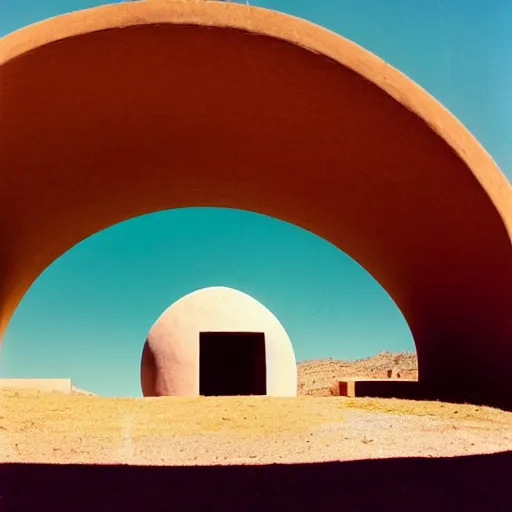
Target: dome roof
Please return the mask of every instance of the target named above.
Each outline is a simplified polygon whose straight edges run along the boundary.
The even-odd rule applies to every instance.
[[[173,330],[179,331],[187,325],[193,324],[203,331],[207,330],[260,331],[277,326],[284,331],[278,320],[271,311],[251,296],[238,290],[227,287],[218,286],[200,289],[186,295],[171,305],[156,321],[150,333],[156,328],[163,325],[167,328],[172,326]]]
[[[267,395],[296,396],[297,376],[295,356],[290,340],[285,330],[276,317],[262,304],[247,294],[227,287],[210,287],[193,292],[183,297],[170,306],[156,321],[148,334],[144,348],[141,369],[141,380],[144,396],[167,395],[195,395],[199,393],[199,340],[201,332],[259,332],[265,334],[265,345],[267,376]]]

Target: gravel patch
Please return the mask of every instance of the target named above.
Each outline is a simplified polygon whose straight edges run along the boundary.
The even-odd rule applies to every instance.
[[[132,444],[128,459],[133,464],[181,465],[256,464],[319,462],[401,457],[440,457],[489,453],[512,450],[512,426],[507,430],[475,422],[461,422],[427,417],[358,411],[347,411],[346,421],[328,424],[309,431],[298,433],[273,434],[265,437],[244,436],[230,439],[218,434],[173,437],[147,438],[140,439]]]
[[[65,434],[60,441],[43,434],[27,437],[26,442],[3,448],[2,460],[12,462],[35,462],[78,463],[93,462],[106,464],[155,465],[159,466],[238,465],[340,461],[400,457],[440,457],[489,453],[512,450],[512,427],[506,429],[476,421],[464,422],[425,417],[353,410],[347,412],[344,422],[330,423],[302,432],[273,433],[265,436],[249,435],[230,436],[223,433],[146,436],[132,438],[128,419],[120,445],[110,446],[95,439],[84,439],[76,444],[70,439],[73,448],[69,448]]]

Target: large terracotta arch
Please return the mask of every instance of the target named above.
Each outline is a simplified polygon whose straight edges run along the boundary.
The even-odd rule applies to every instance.
[[[512,408],[512,311],[512,194],[510,184],[476,140],[450,113],[408,78],[357,45],[308,22],[267,10],[220,2],[154,1],[104,6],[55,18],[23,29],[0,40],[0,295],[2,332],[27,289],[51,262],[84,238],[117,222],[152,211],[189,206],[218,206],[247,209],[295,223],[331,241],[363,265],[388,291],[407,319],[417,346],[421,384],[428,395],[440,398],[484,402]]]

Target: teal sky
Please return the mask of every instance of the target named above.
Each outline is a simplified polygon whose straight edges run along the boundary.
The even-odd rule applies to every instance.
[[[65,254],[43,273],[26,295],[9,326],[0,355],[0,377],[71,377],[76,385],[103,395],[140,396],[139,368],[142,345],[149,328],[166,307],[185,294],[206,286],[227,285],[249,293],[276,314],[290,335],[298,360],[329,357],[352,359],[370,355],[380,350],[415,350],[405,319],[383,289],[355,262],[327,242],[295,226],[248,212],[205,208],[162,212],[131,220],[94,235]],[[250,3],[303,17],[341,34],[379,55],[424,87],[454,113],[484,145],[510,180],[512,176],[512,8],[511,0],[255,0]],[[48,17],[105,3],[91,0],[0,0],[0,36]]]

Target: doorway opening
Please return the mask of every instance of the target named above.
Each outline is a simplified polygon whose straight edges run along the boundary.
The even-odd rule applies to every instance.
[[[265,335],[261,332],[201,332],[199,343],[199,387],[200,395],[205,396],[266,395],[266,370]]]

